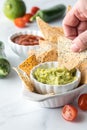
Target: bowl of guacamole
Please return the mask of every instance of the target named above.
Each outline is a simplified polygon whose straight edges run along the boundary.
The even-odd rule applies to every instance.
[[[46,63],[42,63],[38,65],[33,68],[30,74],[30,78],[35,87],[35,88],[39,94],[40,93],[45,94],[50,93],[54,93],[58,94],[59,93],[63,93],[73,89],[77,87],[79,83],[81,78],[81,74],[79,70],[75,69],[75,68],[69,71],[69,70],[64,67],[60,67],[58,66],[58,62],[44,62]]]

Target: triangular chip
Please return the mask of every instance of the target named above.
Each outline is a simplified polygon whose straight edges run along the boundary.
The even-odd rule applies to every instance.
[[[50,42],[46,40],[39,40],[39,44],[40,48],[45,49],[43,48],[50,47],[51,47],[51,42]]]
[[[35,55],[36,50],[34,49],[28,51],[28,55],[29,57],[33,55]]]
[[[80,69],[81,75],[81,84],[87,84],[87,60],[85,60],[85,61],[81,63],[78,67],[79,71]]]
[[[58,55],[56,51],[54,50],[56,49],[52,49],[48,51],[43,58],[43,62],[56,61],[57,61]]]
[[[47,50],[52,49],[54,48],[56,52],[57,48],[57,44],[55,44],[47,40],[39,40],[39,44],[40,48],[44,49],[47,48],[49,49]]]
[[[19,65],[19,67],[22,71],[23,70],[29,77],[31,69],[38,64],[37,59],[36,61],[36,56],[34,55],[32,55],[29,57],[24,61],[22,61],[24,62]]]
[[[36,90],[35,89],[33,85],[30,80],[29,76],[28,76],[24,73],[18,68],[13,67],[14,71],[15,70],[22,81],[24,85],[28,90],[32,92]]]
[[[57,34],[58,33],[63,36],[64,36],[64,32],[63,27],[57,26],[55,26],[51,27],[55,29],[56,32],[57,30]]]
[[[87,84],[87,69],[83,70],[85,71],[81,71],[81,82],[79,83],[83,84]]]
[[[59,39],[58,37],[58,60],[59,64],[61,64],[65,66],[66,68],[70,70],[78,66],[83,62],[86,60],[87,60],[87,50],[77,53],[73,52],[72,51],[71,49],[72,41],[64,37],[60,37]]]
[[[36,18],[38,26],[46,41],[47,40],[51,42],[56,43],[57,43],[58,36],[63,35],[63,34],[60,30],[60,28],[55,27],[51,27],[48,23],[44,22],[41,18],[38,17]]]
[[[56,49],[50,49],[46,51],[45,52],[38,55],[36,55],[36,57],[39,63],[41,63],[53,61],[57,61],[58,56],[57,51],[54,50]]]
[[[68,5],[66,13],[68,13],[72,8],[72,6],[70,5]]]

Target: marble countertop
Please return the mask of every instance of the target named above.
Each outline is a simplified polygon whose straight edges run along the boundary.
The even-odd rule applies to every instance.
[[[87,112],[81,112],[83,111],[79,110],[79,115],[76,121],[72,122],[68,122],[63,119],[61,115],[61,112],[62,108],[50,109],[43,108],[39,107],[37,103],[24,99],[22,95],[22,85],[20,80],[16,73],[12,70],[11,71],[8,77],[4,79],[0,79],[0,130],[59,130],[66,130],[64,129],[71,130],[75,129],[80,130],[87,129]],[[16,66],[23,61],[21,59],[13,53],[9,46],[8,39],[9,34],[14,33],[12,32],[19,31],[29,29],[38,29],[36,23],[31,24],[29,27],[22,29],[20,29],[14,26],[13,22],[8,20],[4,15],[2,11],[4,0],[1,0],[0,3],[0,41],[3,41],[5,44],[5,49],[6,55],[11,64],[11,66]],[[49,0],[25,0],[27,8],[27,11],[29,11],[32,6],[36,5],[42,8],[51,6],[59,3],[63,3],[67,5],[74,5],[76,0],[60,0],[62,1],[54,0],[55,1]],[[49,24],[56,25],[60,25],[61,23],[61,21],[56,21],[52,23]],[[77,107],[76,102],[72,103]],[[84,92],[86,91],[87,93],[87,87],[86,89],[85,87]]]

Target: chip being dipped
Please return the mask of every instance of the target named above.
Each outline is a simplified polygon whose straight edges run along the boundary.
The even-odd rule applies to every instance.
[[[66,38],[61,36],[61,37],[58,38],[58,60],[59,64],[61,64],[65,66],[66,68],[70,70],[78,66],[83,62],[86,60],[87,60],[87,50],[80,52],[77,53],[72,51],[71,48],[72,42],[73,41]]]

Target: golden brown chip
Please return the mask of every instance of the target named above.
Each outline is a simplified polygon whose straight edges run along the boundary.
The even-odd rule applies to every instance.
[[[55,26],[52,27],[58,32],[56,33],[60,33],[60,35],[64,36],[64,34],[63,27]]]
[[[57,27],[51,27],[48,23],[44,22],[41,18],[38,17],[36,18],[38,26],[45,39],[46,40],[47,40],[53,43],[57,43],[58,36],[62,35],[64,34],[60,31],[61,29]]]
[[[33,92],[35,90],[33,85],[30,80],[30,79],[26,74],[21,71],[20,70],[20,69],[13,67],[14,71],[15,70],[22,81],[24,85],[28,90]]]
[[[72,9],[71,5],[68,5],[66,13],[67,11],[67,13]]]
[[[31,69],[38,64],[37,59],[36,61],[36,56],[34,55],[32,55],[29,57],[19,65],[19,67],[22,71],[23,70],[29,77]]]
[[[87,60],[85,60],[85,61],[81,63],[78,67],[79,71],[80,69],[81,75],[81,84],[87,84]]]
[[[81,72],[81,84],[87,84],[87,69],[86,69],[82,71]]]
[[[78,66],[83,62],[86,60],[87,60],[87,50],[77,53],[73,52],[72,51],[71,49],[72,41],[64,37],[60,37],[59,39],[58,37],[58,60],[59,64],[61,64],[65,66],[66,68],[70,70]]]
[[[83,60],[85,61],[83,62],[78,66],[79,70],[83,71],[87,69],[87,60]]]
[[[47,53],[43,58],[43,62],[56,61],[57,61],[58,55],[55,49],[51,49],[51,50],[47,52]]]
[[[51,49],[45,52],[40,55],[41,54],[37,55],[37,59],[39,63],[42,63],[52,61],[57,61],[58,56],[56,51],[54,50],[56,49]]]

